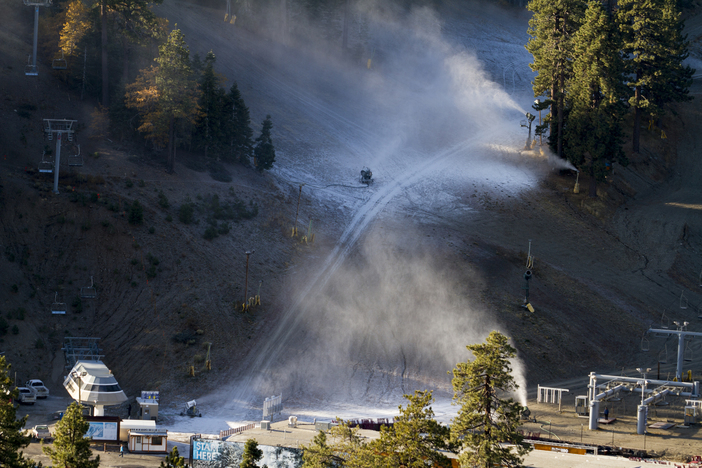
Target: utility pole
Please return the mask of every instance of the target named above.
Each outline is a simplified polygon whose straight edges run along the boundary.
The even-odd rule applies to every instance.
[[[248,299],[248,281],[249,261],[249,257],[256,251],[254,250],[250,251],[246,251],[246,267],[245,282],[244,303],[246,306]]]
[[[299,213],[299,209],[301,197],[302,187],[306,184],[302,183],[299,187],[299,194],[297,204],[296,214],[294,226],[293,231],[293,236],[297,235],[297,222]]]

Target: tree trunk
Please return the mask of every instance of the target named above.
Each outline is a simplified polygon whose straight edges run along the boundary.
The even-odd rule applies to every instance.
[[[564,108],[564,74],[565,73],[561,72],[559,78],[559,84],[558,107],[558,125],[557,154],[559,158],[563,159],[563,132]]]
[[[169,132],[167,154],[167,168],[166,172],[170,174],[174,172],[175,148],[175,141],[174,120],[170,118],[169,125]]]
[[[123,45],[123,75],[122,82],[123,80],[123,85],[126,89],[126,87],[129,81],[129,43],[127,38],[125,34],[122,39]]]
[[[633,150],[634,153],[639,153],[640,126],[641,116],[641,111],[639,107],[638,107],[641,94],[641,87],[637,86],[635,89],[635,111],[634,126],[632,138]]]
[[[597,181],[594,172],[594,167],[591,167],[591,168],[589,172],[590,172],[590,176],[589,187],[588,196],[592,198],[597,198]],[[595,161],[591,161],[591,166],[593,162]]]
[[[101,5],[101,31],[102,75],[102,102],[103,106],[108,107],[109,105],[108,80],[108,65],[107,42],[107,20],[106,16],[107,12],[106,0],[102,0]]]
[[[556,121],[553,117],[557,115],[556,98],[556,78],[554,77],[552,81],[551,92],[550,116],[549,129],[549,135],[551,136],[556,135]]]

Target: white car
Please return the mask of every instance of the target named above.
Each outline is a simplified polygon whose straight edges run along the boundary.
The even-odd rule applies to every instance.
[[[29,431],[29,435],[33,438],[38,440],[47,439],[51,438],[49,427],[46,425],[36,425]]]
[[[36,397],[34,393],[30,389],[26,387],[18,387],[19,395],[18,393],[17,401],[21,404],[27,404],[32,405],[36,402]]]
[[[49,390],[44,385],[42,381],[37,379],[28,380],[25,384],[25,387],[29,389],[34,394],[37,399],[43,398],[47,398],[49,395]]]

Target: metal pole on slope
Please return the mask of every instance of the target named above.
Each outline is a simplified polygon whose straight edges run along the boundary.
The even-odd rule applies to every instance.
[[[245,282],[244,303],[245,308],[248,300],[248,281],[249,261],[249,257],[256,251],[254,250],[250,251],[246,251],[246,267]]]
[[[299,213],[299,209],[301,197],[301,194],[302,188],[305,184],[304,183],[299,185],[299,194],[297,204],[296,214],[294,226],[293,231],[293,236],[297,235],[297,222]]]
[[[59,172],[60,156],[61,148],[62,132],[57,132],[56,151],[55,161],[54,178],[54,188],[53,192],[56,194],[59,194],[58,186],[59,176]]]

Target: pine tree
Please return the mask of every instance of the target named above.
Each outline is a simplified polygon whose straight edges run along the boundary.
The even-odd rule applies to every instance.
[[[634,92],[628,103],[634,108],[635,115],[632,146],[635,153],[639,151],[641,119],[645,115],[652,118],[662,115],[666,104],[689,99],[688,92],[694,70],[682,64],[687,55],[688,44],[682,33],[683,26],[675,0],[618,0],[617,20],[623,35],[623,51],[625,55],[626,70],[631,79],[628,85]]]
[[[272,123],[270,114],[269,116],[268,114],[262,124],[262,131],[260,136],[256,140],[256,145],[254,149],[255,163],[256,169],[260,172],[272,168],[275,160],[275,151],[271,136]]]
[[[214,71],[214,65],[216,61],[215,54],[211,51],[205,56],[204,68],[201,75],[200,82],[199,113],[193,133],[193,139],[196,147],[204,150],[205,157],[209,156],[210,150],[218,150],[223,137],[222,132],[223,120],[223,105],[224,91],[219,85],[219,80]]]
[[[172,173],[175,161],[176,136],[180,127],[194,123],[198,110],[197,100],[198,86],[192,75],[190,67],[189,51],[183,35],[179,29],[173,29],[165,44],[159,46],[159,55],[155,60],[159,66],[142,70],[134,83],[127,86],[126,105],[139,111],[141,118],[139,131],[143,132],[158,145],[167,147],[167,172]]]
[[[565,153],[568,160],[581,170],[590,175],[590,196],[596,196],[596,182],[604,180],[608,169],[614,161],[625,165],[627,161],[622,148],[621,120],[626,110],[622,101],[627,97],[627,90],[624,84],[623,65],[620,52],[621,38],[612,19],[600,2],[595,0],[589,3],[584,22],[574,37],[574,49],[576,58],[573,65],[573,76],[567,90],[571,108],[568,115],[565,133]]]
[[[253,133],[251,127],[249,110],[243,99],[235,81],[230,90],[227,103],[230,107],[231,116],[227,127],[227,131],[229,135],[230,153],[230,160],[248,166],[254,150]]]
[[[261,460],[263,456],[262,450],[258,448],[258,442],[254,439],[248,439],[245,444],[242,456],[242,460],[240,464],[240,468],[257,468],[257,462]]]
[[[303,452],[303,463],[302,468],[335,468],[337,465],[337,458],[334,454],[333,448],[327,444],[327,440],[326,435],[323,431],[319,431],[309,446],[302,446]]]
[[[82,412],[82,407],[74,401],[67,409],[63,417],[56,425],[54,431],[54,442],[52,447],[43,447],[43,452],[49,456],[54,466],[77,468],[98,468],[100,464],[100,457],[91,460],[92,454],[90,447],[90,439],[85,437],[90,425],[84,418]]]
[[[163,0],[107,0],[110,11],[116,13],[112,16],[114,25],[120,33],[116,35],[120,39],[122,47],[122,83],[125,87],[130,78],[129,67],[131,50],[133,45],[143,44],[150,39],[162,38],[164,27],[160,20],[152,11],[151,6],[163,4]]]
[[[185,464],[184,457],[179,456],[179,452],[176,445],[174,446],[170,453],[166,457],[160,464],[160,468],[184,468]]]
[[[584,11],[583,1],[578,0],[531,0],[527,8],[534,13],[529,23],[528,32],[531,38],[525,48],[534,56],[529,68],[538,73],[532,84],[535,97],[547,95],[551,104],[550,121],[550,144],[561,158],[563,154],[563,132],[566,108],[566,87],[572,75],[572,64],[574,56],[572,38],[579,27]]]
[[[403,395],[408,401],[407,407],[399,407],[400,416],[396,418],[392,427],[382,427],[380,438],[370,444],[375,452],[382,455],[379,459],[383,467],[392,468],[424,468],[428,466],[451,468],[450,459],[440,451],[449,449],[449,429],[439,424],[434,418],[434,413],[430,406],[433,401],[432,391],[415,391],[414,395]]]
[[[454,403],[461,406],[451,428],[451,438],[466,449],[461,452],[460,459],[461,466],[477,466],[487,468],[503,466],[518,466],[523,458],[532,448],[523,442],[523,436],[517,431],[521,406],[511,398],[505,399],[504,395],[518,387],[511,374],[510,359],[516,358],[516,351],[508,342],[507,337],[494,330],[489,335],[484,344],[467,345],[467,349],[473,354],[474,360],[457,364],[453,372]],[[508,446],[502,446],[503,443],[516,445],[514,450]]]
[[[34,462],[30,459],[25,458],[21,450],[29,445],[31,439],[23,435],[22,430],[28,418],[25,414],[24,418],[17,419],[16,410],[12,400],[18,398],[19,392],[14,386],[9,374],[11,366],[7,363],[4,355],[0,355],[0,394],[5,395],[0,400],[0,465],[4,467],[15,468],[28,468],[34,466]]]

